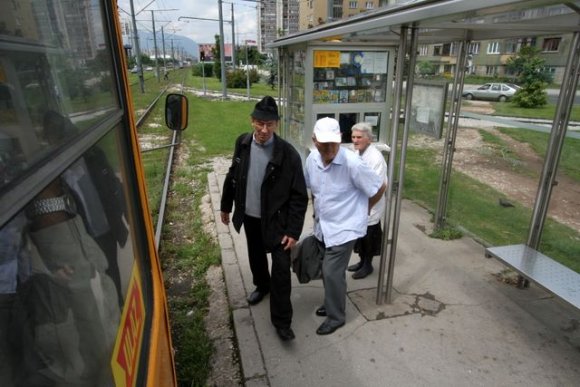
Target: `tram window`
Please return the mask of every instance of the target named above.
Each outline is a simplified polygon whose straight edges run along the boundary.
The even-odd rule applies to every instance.
[[[115,89],[108,41],[104,40],[102,18],[98,13],[102,13],[97,1],[88,13],[85,2],[73,2],[39,1],[34,3],[32,18],[30,7],[6,7],[6,17],[20,22],[6,23],[0,30],[0,189],[20,175],[52,156],[61,146],[71,141],[84,130],[109,117],[112,110],[118,109],[119,105]],[[45,115],[50,111],[54,111],[68,118],[77,130],[59,143],[48,143],[43,132]]]
[[[123,185],[117,168],[113,132],[87,152],[60,176],[43,189],[26,207],[0,229],[0,359],[0,379],[4,385],[114,385],[110,362],[119,326],[120,316],[134,260]]]

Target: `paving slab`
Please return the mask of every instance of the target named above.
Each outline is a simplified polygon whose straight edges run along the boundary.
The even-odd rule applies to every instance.
[[[314,331],[324,320],[313,313],[323,302],[324,290],[322,281],[317,280],[301,285],[293,275],[292,299],[294,311],[293,327],[297,338],[290,343],[280,342],[270,321],[268,297],[260,304],[250,307],[241,299],[253,290],[243,231],[240,235],[228,226],[233,247],[223,237],[226,273],[237,266],[239,275],[226,274],[226,281],[229,292],[236,291],[231,304],[244,375],[244,383],[248,386],[502,386],[530,385],[539,386],[580,386],[580,311],[573,309],[534,286],[522,291],[500,280],[506,268],[496,260],[484,257],[485,247],[466,237],[451,242],[429,238],[425,231],[431,227],[430,215],[425,209],[405,200],[402,207],[391,303],[377,305],[378,257],[374,260],[375,272],[365,279],[353,280],[347,272],[348,294],[346,308],[347,324],[329,336],[318,336]],[[210,174],[210,185],[221,188],[225,171],[222,166]],[[219,194],[212,193],[212,203],[216,217],[219,212]],[[304,233],[312,230],[311,216],[307,216]],[[358,256],[352,255],[351,263],[358,262]]]

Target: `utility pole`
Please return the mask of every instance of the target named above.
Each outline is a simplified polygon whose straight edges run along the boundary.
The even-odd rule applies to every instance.
[[[135,48],[136,60],[138,71],[138,75],[141,93],[145,92],[144,86],[143,67],[141,61],[141,53],[139,43],[139,38],[137,29],[134,9],[133,0],[130,0],[131,15],[135,44]]]
[[[219,12],[219,18],[220,40],[220,52],[221,70],[222,92],[222,98],[225,99],[227,98],[226,76],[225,61],[224,42],[223,21],[222,0],[218,0]]]
[[[166,63],[165,55],[166,57],[165,50],[165,45],[164,32],[164,28],[162,25],[161,29],[162,37],[162,48],[163,60],[164,72],[168,71],[167,70]]]
[[[158,53],[156,37],[155,22],[154,14],[154,10],[150,10],[152,19],[153,38],[154,44],[155,65],[156,76],[159,83],[160,80],[159,70],[158,57]]]
[[[235,38],[234,17],[234,5],[235,4],[231,3],[231,18],[232,38],[232,62],[234,70],[236,68],[236,64],[235,51],[236,51]]]

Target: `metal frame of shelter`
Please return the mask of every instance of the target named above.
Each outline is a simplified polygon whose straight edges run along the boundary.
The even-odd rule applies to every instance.
[[[392,112],[400,112],[404,86],[404,127],[399,131],[401,120],[399,114],[390,114],[390,151],[388,164],[389,188],[386,194],[388,203],[383,220],[384,229],[383,250],[380,261],[376,300],[377,304],[390,303],[391,299],[401,206],[414,77],[414,71],[408,71],[405,85],[404,68],[415,69],[418,43],[429,44],[455,42],[458,46],[455,72],[450,96],[451,104],[449,110],[435,220],[436,227],[442,227],[445,222],[453,159],[469,43],[476,41],[559,34],[572,34],[565,71],[541,174],[526,243],[526,248],[537,249],[543,229],[565,136],[575,95],[580,67],[580,1],[540,0],[419,0],[396,6],[383,8],[342,21],[322,25],[310,30],[280,38],[269,46],[279,50],[280,64],[284,66],[285,50],[292,46],[331,42],[337,46],[344,45],[370,44],[396,47],[397,51],[406,55],[397,55],[392,101]]]

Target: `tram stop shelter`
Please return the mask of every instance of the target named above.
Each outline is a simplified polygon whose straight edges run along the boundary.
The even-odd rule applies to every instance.
[[[321,117],[330,116],[339,120],[344,141],[350,137],[349,128],[358,121],[368,121],[373,127],[374,140],[388,150],[389,188],[387,192],[387,209],[383,220],[384,230],[383,253],[380,261],[376,300],[377,304],[390,303],[395,264],[408,140],[410,130],[421,130],[435,136],[444,136],[440,181],[434,223],[437,228],[445,226],[452,167],[461,108],[461,98],[472,42],[563,34],[570,37],[564,74],[539,182],[527,239],[516,245],[489,247],[486,251],[521,274],[522,285],[531,280],[575,307],[580,309],[580,275],[559,264],[538,250],[546,218],[564,141],[566,136],[577,85],[580,62],[580,1],[536,0],[423,0],[383,8],[342,21],[333,22],[275,40],[269,47],[277,49],[282,77],[281,98],[286,101],[283,107],[283,136],[296,146],[304,157],[309,153],[314,122]],[[452,84],[428,83],[414,79],[419,45],[453,43],[457,49],[450,62],[454,70]]]

